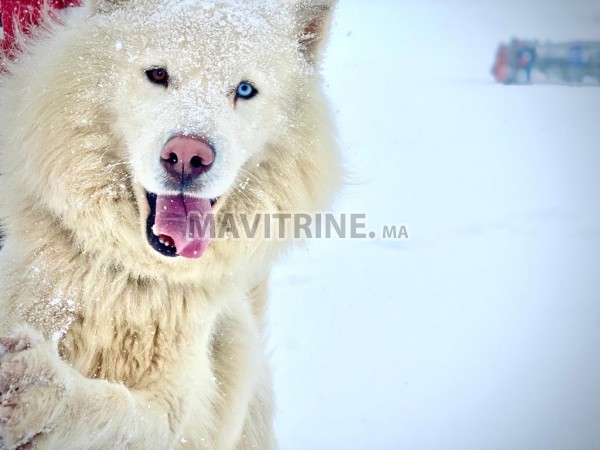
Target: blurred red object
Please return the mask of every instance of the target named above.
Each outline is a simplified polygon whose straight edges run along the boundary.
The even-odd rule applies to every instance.
[[[501,45],[498,49],[493,70],[493,74],[496,81],[500,83],[505,83],[508,81],[510,68],[508,62],[508,53],[506,45]]]
[[[18,29],[27,32],[32,26],[36,26],[39,22],[44,3],[46,1],[49,6],[56,9],[62,9],[71,6],[80,6],[82,0],[4,0],[0,0],[0,14],[3,30],[2,48],[5,54],[10,55],[15,49],[15,36]]]

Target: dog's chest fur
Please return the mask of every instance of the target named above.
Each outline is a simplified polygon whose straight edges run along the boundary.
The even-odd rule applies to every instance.
[[[214,298],[214,294],[202,288],[183,285],[169,285],[159,281],[142,281],[106,273],[99,275],[94,268],[72,267],[71,269],[32,271],[34,275],[25,278],[32,301],[25,313],[25,320],[40,329],[50,338],[58,342],[60,356],[86,377],[118,382],[135,389],[145,388],[161,379],[167,371],[187,366],[210,366],[212,358],[212,336],[215,332],[215,322],[223,305],[222,299]],[[36,268],[45,266],[39,263]]]

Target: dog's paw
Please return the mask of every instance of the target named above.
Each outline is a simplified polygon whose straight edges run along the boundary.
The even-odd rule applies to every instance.
[[[0,450],[17,450],[38,448],[40,442],[49,437],[52,432],[54,424],[62,409],[68,392],[70,383],[67,366],[59,357],[52,345],[45,342],[41,336],[30,329],[22,328],[11,338],[0,338]]]

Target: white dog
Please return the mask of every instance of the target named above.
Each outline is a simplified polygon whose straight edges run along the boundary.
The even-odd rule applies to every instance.
[[[270,371],[263,348],[267,282],[274,259],[288,245],[288,241],[253,238],[211,240],[209,233],[190,234],[186,224],[191,211],[220,220],[225,211],[243,213],[320,210],[328,204],[341,178],[339,158],[317,71],[335,0],[99,0],[86,6],[87,14],[70,15],[46,27],[23,43],[24,51],[6,67],[0,90],[0,214],[6,238],[0,259],[0,345],[0,449],[274,449]]]

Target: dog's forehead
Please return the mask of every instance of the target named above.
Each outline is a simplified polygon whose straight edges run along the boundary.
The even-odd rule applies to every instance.
[[[263,57],[271,57],[282,52],[288,52],[295,44],[293,37],[293,24],[290,16],[279,2],[267,0],[257,1],[228,0],[212,1],[199,1],[164,0],[157,2],[133,2],[131,7],[115,13],[111,19],[118,19],[123,25],[126,38],[132,42],[137,42],[137,48],[143,47],[151,50],[157,50],[181,61],[187,58],[193,61],[204,60],[213,64],[226,59],[240,63],[259,61]]]

